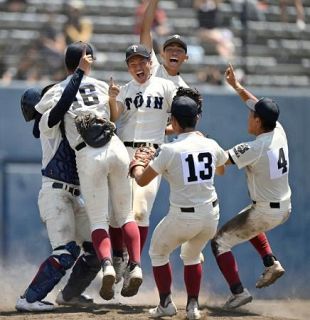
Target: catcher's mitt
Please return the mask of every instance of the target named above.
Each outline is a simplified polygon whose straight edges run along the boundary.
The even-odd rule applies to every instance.
[[[116,128],[114,124],[108,120],[100,117],[93,113],[83,113],[85,114],[78,115],[75,119],[75,123],[78,131],[86,144],[94,148],[98,148],[103,146],[110,141],[115,132]]]
[[[132,178],[133,177],[132,172],[134,167],[139,166],[147,167],[149,163],[154,157],[156,152],[155,148],[151,147],[139,147],[136,151],[133,158],[130,163],[129,168],[129,174]]]

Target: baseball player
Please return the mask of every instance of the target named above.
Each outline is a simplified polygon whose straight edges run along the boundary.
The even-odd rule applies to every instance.
[[[144,45],[148,50],[150,52],[152,52],[151,59],[152,57],[152,68],[151,72],[153,76],[170,80],[174,83],[176,87],[188,87],[180,75],[180,71],[182,64],[188,60],[187,50],[187,46],[185,41],[178,35],[174,35],[170,37],[164,42],[163,49],[161,55],[163,60],[163,64],[159,63],[153,49],[152,28],[153,23],[155,14],[158,4],[159,0],[153,0],[148,2],[149,3],[144,14],[141,27],[140,36],[140,43]]]
[[[201,100],[197,92],[190,89],[179,88],[171,107],[171,119],[173,128],[178,135],[177,139],[171,143],[163,144],[158,150],[154,160],[145,169],[140,163],[136,164],[133,159],[132,173],[138,185],[144,187],[161,173],[170,184],[170,208],[168,213],[155,228],[152,238],[149,252],[152,263],[154,276],[160,298],[160,303],[156,308],[148,310],[151,318],[158,318],[166,316],[172,316],[177,313],[177,309],[171,298],[172,273],[169,262],[169,255],[181,244],[181,255],[184,265],[184,279],[187,292],[187,319],[201,319],[198,304],[198,299],[202,274],[202,266],[200,260],[200,253],[211,238],[215,235],[219,217],[219,208],[216,191],[214,185],[214,176],[216,172],[220,174],[224,174],[224,164],[228,158],[226,152],[213,140],[205,137],[195,131],[195,127],[201,112]]]
[[[170,112],[170,108],[176,89],[173,83],[169,80],[155,77],[151,77],[151,57],[149,52],[142,44],[135,44],[128,47],[126,51],[126,61],[129,72],[133,79],[121,88],[111,81],[109,89],[109,101],[111,112],[111,120],[114,121],[118,120],[118,135],[123,142],[127,150],[130,157],[132,157],[137,148],[141,146],[152,146],[157,148],[163,143],[167,121]],[[149,218],[151,211],[160,183],[160,175],[150,183],[147,187],[141,188],[133,180],[133,209],[138,226],[139,224],[141,252],[147,237],[149,225]],[[109,228],[113,233],[115,238],[121,239],[121,234],[120,230],[115,228]],[[117,248],[112,244],[114,253],[120,252],[122,254],[121,240]],[[112,218],[110,224],[114,227],[115,223]]]
[[[114,135],[104,145],[97,147],[91,147],[84,142],[75,125],[75,118],[90,113],[102,119],[110,119],[110,112],[108,102],[108,86],[105,82],[97,80],[88,76],[90,69],[85,73],[74,102],[69,106],[57,108],[56,104],[70,78],[70,77],[54,86],[36,107],[38,111],[44,112],[45,120],[48,126],[53,125],[56,129],[59,124],[54,120],[64,116],[65,130],[71,148],[75,150],[77,168],[86,209],[90,223],[92,240],[97,256],[101,263],[103,272],[102,285],[100,292],[101,297],[106,300],[113,299],[114,293],[115,271],[111,262],[110,241],[108,233],[108,200],[110,200],[114,215],[113,216],[116,226],[121,228],[124,235],[124,239],[129,255],[129,262],[125,272],[124,281],[121,293],[124,296],[132,296],[136,294],[142,282],[142,271],[140,265],[140,248],[139,231],[131,209],[131,194],[130,181],[127,176],[129,157],[125,147],[118,137]],[[81,42],[75,42],[67,47],[65,58],[65,63],[69,76],[73,73],[77,66],[82,55],[84,46],[87,46],[87,53],[93,55],[93,51],[89,44]]]
[[[243,87],[235,77],[234,68],[230,65],[227,69],[225,74],[228,84],[235,90],[250,109],[248,120],[248,132],[257,138],[253,141],[239,144],[228,151],[229,159],[227,164],[236,164],[239,169],[245,168],[249,192],[252,202],[249,206],[245,208],[237,215],[220,228],[212,241],[212,249],[219,267],[229,285],[232,295],[225,304],[224,307],[229,309],[238,307],[251,301],[252,297],[242,284],[238,274],[238,267],[231,250],[235,246],[246,241],[250,240],[261,256],[265,267],[265,271],[256,283],[257,288],[268,286],[277,280],[285,272],[279,261],[274,256],[264,232],[268,231],[285,222],[289,217],[291,210],[291,192],[288,181],[289,165],[288,146],[285,131],[278,121],[279,111],[278,105],[272,100],[268,98],[263,98],[259,100]]]
[[[42,185],[38,201],[41,219],[45,223],[51,245],[53,249],[52,255],[42,263],[36,275],[23,295],[17,300],[16,309],[20,311],[48,311],[54,309],[54,305],[43,300],[65,274],[68,269],[74,266],[67,284],[63,290],[59,292],[55,302],[65,305],[90,306],[93,300],[81,294],[95,277],[100,269],[100,265],[90,240],[90,231],[88,218],[80,194],[79,183],[73,150],[69,147],[68,142],[62,130],[53,130],[49,136],[39,131],[41,115],[35,110],[35,106],[41,99],[41,93],[35,89],[27,89],[23,95],[21,101],[22,110],[26,121],[35,120],[33,133],[36,138],[40,137],[42,148]],[[58,104],[66,103],[67,99],[73,101],[84,73],[90,62],[90,57],[84,54],[76,71],[72,77]],[[84,252],[79,258],[80,250],[79,243],[83,246]],[[53,85],[42,90],[43,96]]]

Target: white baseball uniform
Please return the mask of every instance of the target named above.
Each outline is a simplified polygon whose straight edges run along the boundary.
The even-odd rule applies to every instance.
[[[172,102],[176,89],[174,85],[171,81],[155,77],[151,77],[146,83],[140,84],[133,80],[121,87],[120,92],[117,97],[117,101],[121,103],[123,108],[121,115],[117,123],[117,133],[126,146],[130,158],[132,158],[138,146],[136,143],[147,143],[150,145],[160,145],[164,142],[165,130]],[[160,175],[148,185],[142,188],[132,179],[133,189],[133,209],[137,222],[139,226],[149,226],[149,217],[160,183]],[[113,218],[111,218],[111,225],[114,226]]]
[[[180,87],[188,87],[188,86],[183,79],[180,74],[178,74],[174,76],[169,75],[163,64],[160,64],[158,60],[154,51],[155,50],[152,50],[151,59],[152,63],[152,67],[151,72],[152,76],[169,80],[173,82],[177,88]]]
[[[76,241],[79,245],[86,241],[90,241],[90,231],[89,220],[85,209],[83,200],[80,195],[79,185],[74,184],[75,180],[68,174],[74,165],[70,161],[70,156],[67,150],[63,145],[64,142],[59,128],[49,128],[47,124],[47,118],[44,114],[39,122],[41,144],[42,148],[42,186],[39,195],[38,202],[41,219],[45,223],[51,245],[53,249],[66,244],[72,241]],[[58,165],[59,173],[59,180],[49,177],[49,170],[54,170],[49,165],[58,151],[65,155],[62,161],[56,160],[55,164]],[[65,175],[68,179],[62,179]],[[57,188],[53,187],[56,183]],[[52,176],[56,176],[54,172]]]
[[[71,105],[69,110],[65,116],[65,128],[67,137],[71,147],[75,150],[77,167],[83,196],[87,212],[89,216],[91,231],[98,229],[103,229],[108,230],[109,219],[108,208],[109,199],[110,199],[114,214],[115,221],[118,227],[122,226],[126,223],[134,220],[131,208],[131,195],[130,180],[127,176],[129,163],[129,157],[123,144],[117,136],[113,136],[111,140],[105,146],[98,148],[92,148],[87,145],[79,150],[75,148],[83,142],[83,141],[76,128],[74,120],[76,116],[86,112],[93,112],[105,118],[110,119],[110,112],[108,102],[108,85],[104,82],[84,75],[76,97],[76,101]],[[41,103],[44,98],[52,100],[44,111],[55,106],[68,82],[70,77],[51,88],[39,103]]]
[[[286,221],[291,211],[291,192],[288,181],[289,165],[288,145],[286,135],[281,125],[278,121],[276,127],[273,131],[261,134],[253,141],[239,144],[229,150],[229,154],[239,169],[245,168],[249,192],[253,203],[242,210],[239,214],[224,225],[215,239],[219,245],[217,254],[221,254],[225,252],[230,251],[233,246],[246,241],[254,237],[261,232],[265,232],[273,228]]]
[[[153,266],[161,266],[168,263],[170,253],[181,244],[181,257],[186,265],[192,265],[200,263],[200,253],[203,249],[208,241],[214,236],[218,224],[219,214],[219,209],[216,191],[214,185],[215,168],[222,165],[227,161],[227,153],[213,140],[202,136],[194,132],[186,133],[180,134],[176,140],[170,143],[162,145],[160,150],[155,158],[149,165],[159,174],[162,174],[165,179],[169,182],[170,188],[170,208],[168,214],[157,226],[153,234],[149,251]]]

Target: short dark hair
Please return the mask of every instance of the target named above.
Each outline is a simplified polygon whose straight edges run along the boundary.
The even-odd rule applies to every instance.
[[[84,47],[85,45],[86,47],[86,54],[88,55],[90,54],[94,59],[94,53],[92,47],[87,43],[80,41],[68,45],[65,55],[65,64],[69,72],[70,71],[75,71],[75,70],[78,66],[81,58]]]
[[[253,111],[255,119],[257,117],[259,118],[261,122],[261,126],[264,131],[267,132],[274,130],[276,126],[276,122],[272,121],[269,120],[259,115],[257,112]]]

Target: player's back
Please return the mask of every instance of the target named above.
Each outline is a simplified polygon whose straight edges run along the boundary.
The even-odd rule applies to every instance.
[[[214,177],[216,167],[224,164],[227,160],[227,156],[225,152],[214,140],[203,137],[196,132],[180,134],[174,142],[163,145],[158,157],[154,161],[154,169],[166,166],[162,174],[168,181],[170,185],[170,204],[181,207],[192,207],[201,205],[216,200],[217,196],[214,184]]]
[[[278,122],[276,128],[271,132],[265,133],[258,136],[251,146],[253,152],[257,152],[257,158],[250,164],[246,168],[247,172],[249,189],[252,200],[259,201],[274,202],[286,200],[290,198],[291,192],[288,181],[289,165],[289,158],[287,140],[285,133],[281,125]]]

